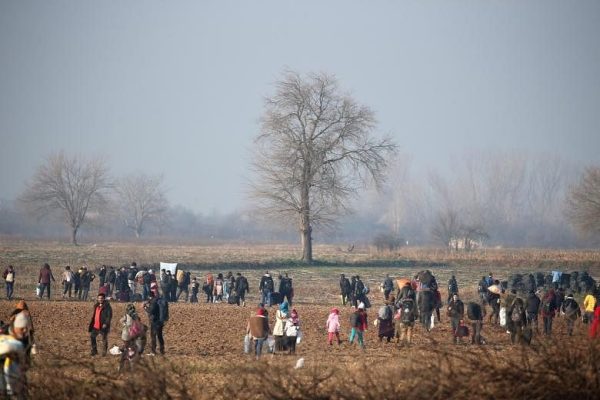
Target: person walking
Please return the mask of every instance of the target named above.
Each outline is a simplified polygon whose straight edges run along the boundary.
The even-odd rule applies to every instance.
[[[536,333],[539,333],[538,321],[538,317],[540,310],[541,304],[541,300],[534,291],[530,291],[526,300],[525,308],[526,308],[527,325],[531,327],[532,329],[535,328]]]
[[[150,323],[151,343],[151,354],[156,355],[157,340],[158,341],[159,349],[161,355],[165,355],[165,344],[163,334],[163,330],[165,323],[169,320],[168,301],[163,297],[157,296],[152,290],[150,293],[150,300],[143,305],[148,315]]]
[[[368,330],[368,325],[367,314],[365,310],[365,305],[361,302],[358,306],[355,312],[351,314],[350,322],[351,330],[349,340],[350,345],[352,345],[356,336],[357,338],[358,344],[361,349],[365,350],[364,337],[364,332]]]
[[[140,318],[133,303],[129,303],[126,307],[125,314],[120,320],[122,327],[121,339],[123,340],[123,344],[119,368],[119,372],[123,370],[128,360],[130,364],[136,361],[143,352],[146,344],[146,339],[147,327],[142,323]]]
[[[3,274],[3,277],[5,281],[6,291],[6,296],[8,300],[12,300],[13,295],[14,291],[15,273],[14,267],[12,265],[8,265]]]
[[[241,273],[237,272],[237,277],[235,281],[235,291],[238,298],[237,305],[239,306],[240,302],[244,308],[246,304],[245,299],[245,294],[249,292],[249,285],[246,277],[244,277]]]
[[[87,301],[89,292],[91,287],[91,283],[95,278],[95,274],[89,271],[86,266],[82,266],[82,273],[80,278],[81,282],[81,290],[79,300]]]
[[[326,327],[328,334],[328,344],[332,346],[334,337],[337,339],[338,346],[342,344],[341,343],[339,332],[341,327],[339,320],[339,310],[335,307],[331,309],[330,313],[326,322]]]
[[[450,317],[453,336],[454,343],[459,343],[459,338],[457,332],[461,320],[463,320],[464,314],[464,304],[459,298],[458,294],[454,294],[448,306],[447,311],[449,317]]]
[[[510,332],[512,344],[518,344],[525,343],[524,336],[524,329],[527,324],[526,310],[524,302],[520,297],[516,297],[513,301],[507,313],[508,317],[507,320],[508,324],[508,328]]]
[[[469,302],[467,306],[467,316],[471,322],[472,332],[471,344],[475,344],[480,345],[485,343],[481,335],[482,330],[483,326],[483,322],[485,315],[485,307],[481,304],[477,302]]]
[[[66,265],[65,270],[62,275],[63,288],[63,292],[62,297],[64,299],[68,292],[68,298],[71,299],[72,297],[72,289],[74,277],[73,271],[72,271],[70,266]]]
[[[275,324],[273,328],[273,334],[275,341],[275,351],[282,351],[286,350],[284,337],[286,320],[288,319],[289,313],[289,304],[285,301],[279,305],[279,309],[276,311],[275,318]]]
[[[544,296],[542,300],[542,314],[544,325],[544,333],[546,336],[550,336],[552,331],[552,325],[556,310],[556,297],[553,288],[550,288]]]
[[[565,317],[567,325],[567,332],[568,336],[572,336],[575,323],[580,316],[581,318],[581,311],[577,302],[576,302],[572,293],[567,295],[561,307],[561,312]]]
[[[412,341],[412,335],[415,322],[417,318],[417,305],[412,297],[407,296],[401,302],[397,312],[394,317],[396,328],[396,336],[398,345],[403,344],[405,337],[407,345],[411,345]]]
[[[41,269],[39,274],[38,281],[40,288],[39,299],[42,299],[45,291],[47,291],[47,298],[50,299],[51,295],[51,282],[55,282],[55,279],[51,271],[49,264],[45,263]]]
[[[268,317],[265,314],[265,308],[259,307],[255,314],[249,318],[246,330],[247,335],[250,335],[254,342],[255,356],[257,360],[260,358],[262,351],[263,343],[267,338],[270,332],[269,323]]]
[[[585,297],[583,303],[584,309],[583,321],[585,324],[592,323],[596,304],[596,298],[594,295],[593,291],[588,291]]]
[[[271,307],[271,295],[274,290],[274,284],[273,279],[267,270],[260,281],[259,286],[259,291],[261,294],[261,302],[267,306],[267,307]]]
[[[100,293],[97,297],[97,301],[94,305],[93,312],[88,328],[88,332],[90,333],[91,347],[91,356],[95,356],[98,354],[97,345],[97,336],[102,335],[103,345],[101,355],[106,356],[108,348],[108,335],[110,331],[110,327],[112,318],[112,309],[109,302],[106,299],[104,294]]]
[[[346,278],[344,274],[340,274],[340,280],[339,284],[340,286],[340,293],[342,305],[344,306],[349,302],[351,302],[351,291],[352,291],[350,282],[348,278]]]
[[[458,284],[455,275],[452,275],[448,282],[448,302],[450,302],[454,294],[458,294]]]
[[[389,296],[392,291],[394,287],[393,281],[391,277],[390,277],[388,273],[382,284],[382,286],[384,293],[384,297],[385,301],[389,301]]]

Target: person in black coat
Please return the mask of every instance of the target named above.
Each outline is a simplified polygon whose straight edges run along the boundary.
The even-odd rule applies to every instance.
[[[526,312],[527,324],[533,328],[539,333],[538,321],[538,317],[540,310],[541,303],[541,299],[533,292],[535,291],[530,291],[526,300],[525,304]]]
[[[103,342],[102,356],[106,356],[108,349],[108,340],[107,338],[110,331],[110,326],[112,318],[112,309],[109,302],[105,298],[104,294],[100,293],[97,297],[97,301],[94,305],[94,309],[88,328],[88,332],[90,333],[91,347],[91,355],[94,356],[98,354],[97,347],[96,337],[101,334]]]

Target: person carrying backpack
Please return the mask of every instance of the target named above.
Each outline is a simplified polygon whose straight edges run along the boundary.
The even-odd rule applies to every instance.
[[[575,300],[573,294],[570,293],[566,298],[562,305],[561,310],[562,314],[564,314],[567,325],[567,332],[569,336],[572,336],[575,322],[581,315],[581,311],[578,304]]]
[[[405,297],[402,301],[398,310],[394,318],[395,319],[397,343],[401,344],[406,336],[408,346],[412,343],[412,334],[415,321],[417,318],[417,309],[415,301],[409,297]]]
[[[283,275],[285,276],[279,275],[279,292],[281,295],[281,301],[287,301],[290,306],[292,306],[293,291],[292,280],[293,279],[289,278],[287,272]]]
[[[169,320],[168,303],[164,297],[158,296],[158,298],[154,292],[150,292],[150,300],[144,304],[144,308],[148,315],[150,323],[151,343],[151,354],[156,356],[157,339],[158,341],[160,354],[164,355],[165,351],[165,347],[163,335],[163,330],[165,323]]]
[[[15,271],[13,266],[12,265],[8,265],[3,274],[3,277],[5,281],[6,289],[6,295],[8,300],[12,300],[14,288],[15,276]]]
[[[457,335],[459,325],[464,316],[464,304],[459,298],[458,294],[454,294],[448,306],[447,311],[449,317],[450,317],[453,335],[455,344],[459,342],[459,338]]]
[[[520,297],[516,297],[513,301],[512,304],[507,313],[509,317],[509,329],[511,336],[511,343],[514,344],[519,343],[523,343],[524,339],[524,329],[527,323],[525,306],[523,301]]]
[[[272,277],[267,270],[260,281],[259,286],[259,291],[261,294],[261,302],[267,306],[267,307],[271,307],[271,295],[274,290],[274,283]]]
[[[458,284],[456,279],[454,275],[452,275],[448,282],[448,302],[450,302],[454,294],[458,294]]]
[[[483,326],[483,320],[486,314],[485,307],[480,304],[476,302],[469,302],[467,305],[467,316],[471,322],[472,331],[471,344],[476,344],[478,345],[485,344],[485,341],[481,335],[482,330]]]
[[[556,305],[556,298],[555,293],[552,287],[544,296],[542,300],[542,314],[544,326],[544,335],[551,336],[553,318],[555,317]]]
[[[394,336],[394,328],[393,317],[394,313],[393,308],[389,303],[389,301],[385,301],[385,304],[379,309],[378,314],[378,336],[381,343],[384,337],[387,338],[388,344]]]
[[[382,285],[384,292],[384,297],[386,301],[389,300],[389,296],[392,291],[394,286],[392,280],[389,275],[386,275],[386,277]]]
[[[536,333],[539,333],[538,320],[538,315],[540,310],[541,304],[541,299],[532,291],[530,291],[528,296],[526,300],[526,306],[525,304],[527,320],[527,325],[531,327],[531,328],[535,328]]]

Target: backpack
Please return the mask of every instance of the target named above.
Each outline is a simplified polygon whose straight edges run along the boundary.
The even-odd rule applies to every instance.
[[[133,281],[135,280],[135,276],[137,272],[138,271],[133,268],[129,270],[127,277],[128,280]]]
[[[157,301],[157,302],[159,309],[159,322],[163,323],[169,320],[169,316],[168,303],[164,298],[160,297]]]
[[[470,302],[467,307],[467,315],[469,319],[473,321],[482,319],[481,318],[481,309],[479,309],[477,313],[476,310],[479,305],[475,303],[471,302]]]
[[[378,317],[382,320],[388,320],[392,318],[392,311],[389,306],[383,305],[385,306],[380,307],[379,311],[378,312]]]
[[[569,317],[572,317],[576,312],[578,308],[574,300],[567,300],[565,303],[565,315]]]
[[[130,340],[133,339],[137,338],[142,335],[143,331],[144,331],[144,327],[142,323],[139,319],[134,319],[130,327],[129,328],[129,336]]]
[[[414,302],[410,299],[406,299],[402,302],[401,313],[401,322],[405,323],[409,323],[414,321]]]
[[[265,282],[264,288],[267,290],[272,292],[274,289],[274,284],[272,278],[271,279],[270,277],[266,279]]]
[[[523,306],[520,304],[516,304],[513,308],[513,310],[511,316],[511,320],[514,322],[522,322],[524,313]]]

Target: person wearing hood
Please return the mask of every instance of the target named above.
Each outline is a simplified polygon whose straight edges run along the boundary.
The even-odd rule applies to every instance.
[[[129,303],[126,307],[126,313],[120,320],[122,327],[122,331],[121,338],[124,343],[122,350],[119,370],[122,370],[128,358],[131,360],[135,360],[142,354],[146,344],[146,339],[147,327],[141,323],[141,320],[133,303]]]
[[[341,343],[339,332],[341,327],[339,320],[339,310],[335,307],[331,309],[330,313],[326,322],[326,327],[328,334],[328,344],[332,346],[334,337],[337,339],[338,346],[342,344]]]
[[[22,335],[19,340],[23,343],[25,353],[24,366],[28,369],[31,365],[31,355],[35,348],[34,337],[34,329],[32,317],[27,304],[24,300],[21,300],[16,303],[15,307],[10,316],[11,325],[12,323],[13,325],[17,318],[23,318],[26,323],[26,334]],[[23,322],[23,319],[19,320]]]
[[[14,315],[14,318],[9,327],[8,334],[4,334],[0,335],[0,360],[3,366],[3,371],[0,371],[0,393],[3,398],[26,398],[27,381],[26,374],[28,367],[26,360],[24,343],[29,335],[29,322],[27,317],[22,311]]]
[[[255,348],[255,355],[257,360],[260,358],[264,341],[266,340],[270,332],[268,316],[265,315],[265,309],[260,306],[257,310],[256,314],[250,317],[247,326],[246,331],[252,338],[254,342]]]
[[[285,344],[288,350],[290,355],[296,354],[295,353],[298,335],[300,331],[300,323],[298,314],[296,310],[297,309],[293,309],[289,314],[289,316],[285,323]]]
[[[271,306],[271,295],[274,290],[274,282],[271,276],[267,270],[260,281],[259,287],[259,291],[261,294],[261,302],[269,307]]]
[[[572,336],[575,323],[580,316],[581,318],[581,311],[578,304],[575,300],[573,294],[569,293],[567,296],[561,306],[561,312],[565,317],[567,325],[567,332],[569,336]]]
[[[275,315],[275,324],[273,328],[273,334],[275,341],[275,351],[282,351],[286,349],[286,345],[284,341],[285,324],[289,314],[289,307],[287,301],[283,301],[285,302],[281,303]]]
[[[594,295],[593,291],[588,291],[584,299],[583,305],[584,307],[584,311],[583,322],[587,324],[588,323],[592,323],[595,308],[596,304],[596,299]]]
[[[364,303],[361,302],[358,306],[355,312],[351,314],[350,322],[351,330],[349,339],[349,343],[352,345],[356,336],[357,338],[358,344],[361,349],[365,350],[364,337],[364,332],[367,331],[368,326],[367,315]]]

